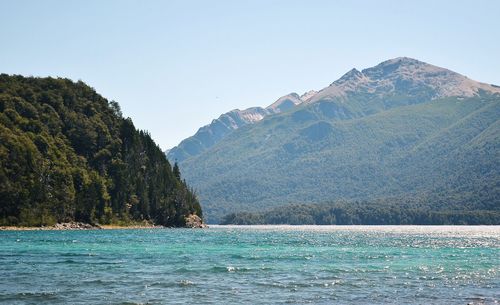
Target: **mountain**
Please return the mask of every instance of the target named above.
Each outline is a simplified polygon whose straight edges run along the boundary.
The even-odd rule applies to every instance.
[[[419,198],[417,202],[428,201],[433,209],[478,210],[498,210],[500,206],[500,166],[499,162],[500,106],[500,87],[477,82],[455,72],[413,59],[404,57],[389,60],[362,71],[353,69],[331,84],[285,112],[266,116],[259,121],[239,127],[200,153],[182,160],[180,164],[186,179],[198,192],[207,219],[211,222],[218,222],[224,214],[241,211],[261,211],[290,203],[315,203],[356,200],[371,201],[387,198]]]
[[[264,117],[288,111],[308,99],[314,91],[310,91],[301,96],[295,93],[291,93],[280,98],[275,102],[266,108],[254,107],[243,110],[236,109],[221,115],[218,119],[213,120],[210,124],[202,127],[192,136],[184,140],[177,146],[166,151],[167,158],[172,162],[181,162],[191,157],[201,154],[233,131],[243,126],[261,121]]]
[[[318,101],[346,101],[354,97],[367,96],[370,100],[401,96],[409,101],[417,102],[453,96],[470,97],[476,96],[481,89],[491,92],[500,92],[500,88],[477,82],[455,72],[406,57],[402,57],[385,61],[374,67],[360,71],[353,69],[345,74],[338,80],[309,99],[307,103],[314,103]]]
[[[185,226],[187,220],[203,216],[198,200],[185,182],[181,179],[178,167],[171,167],[164,154],[147,132],[137,130],[130,118],[123,118],[118,103],[107,100],[81,81],[75,83],[68,79],[38,78],[0,74],[0,225],[40,226],[73,221],[106,224],[113,223],[120,224],[147,221],[166,226]]]
[[[218,119],[213,120],[210,124],[202,127],[197,131],[195,135],[184,140],[177,146],[165,151],[168,159],[172,162],[181,162],[191,157],[198,155],[211,147],[231,132],[245,125],[254,123],[262,119],[270,113],[261,107],[255,107],[243,110],[236,109],[221,115]]]

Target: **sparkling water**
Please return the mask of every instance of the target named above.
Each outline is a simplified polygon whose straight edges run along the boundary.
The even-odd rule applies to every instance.
[[[497,304],[500,299],[500,227],[432,226],[213,226],[208,229],[146,229],[67,231],[0,231],[0,304],[285,304]]]

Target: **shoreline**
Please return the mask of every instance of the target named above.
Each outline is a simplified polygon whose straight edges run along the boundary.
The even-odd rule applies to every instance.
[[[170,228],[160,225],[156,225],[149,221],[144,220],[140,222],[133,222],[127,225],[115,224],[107,224],[103,225],[97,224],[92,224],[74,221],[59,223],[49,226],[32,227],[28,226],[0,226],[0,231],[26,231],[57,230],[55,231],[64,230],[111,230],[134,229],[151,229]],[[180,228],[206,228],[208,227],[199,216],[190,213],[185,219],[185,226]]]
[[[222,228],[235,229],[273,230],[295,230],[318,231],[378,231],[387,233],[397,231],[404,231],[410,233],[421,233],[440,232],[449,230],[454,231],[480,231],[484,229],[488,230],[492,230],[500,233],[500,225],[282,225],[284,224],[276,225],[224,225],[216,224],[204,225],[204,229],[210,227],[214,229]],[[37,227],[15,226],[0,226],[0,231],[41,231],[94,230],[117,230],[140,229],[161,229],[192,228],[190,227],[167,227],[159,225],[146,224],[118,225],[101,225],[93,226],[89,224],[84,224],[88,227],[63,227],[61,223],[53,226]]]
[[[186,222],[186,226],[182,227],[168,227],[160,225],[156,225],[149,222],[140,222],[132,223],[128,225],[112,224],[100,225],[98,224],[94,225],[86,223],[78,222],[56,223],[55,225],[47,226],[0,226],[0,231],[46,231],[85,230],[116,230],[139,229],[156,229],[179,228],[207,228],[208,226],[202,222],[200,218],[189,217]]]
[[[160,228],[164,228],[163,226],[155,225],[151,223],[147,222],[132,223],[128,225],[112,224],[101,225],[97,224],[92,224],[80,222],[67,222],[63,223],[57,223],[53,225],[47,226],[0,226],[0,231],[47,231],[52,230],[56,231],[71,230],[101,230],[124,229],[143,229]]]
[[[169,227],[150,225],[152,226],[134,225],[127,226],[117,225],[100,225],[99,227],[95,226],[90,228],[60,228],[52,226],[42,227],[30,227],[18,226],[20,227],[14,226],[1,226],[0,231],[53,231],[86,230],[114,230],[137,229],[158,229],[167,228]]]

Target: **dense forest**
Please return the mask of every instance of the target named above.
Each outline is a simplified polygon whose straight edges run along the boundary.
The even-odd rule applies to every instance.
[[[119,105],[102,97],[92,88],[80,81],[76,82],[66,79],[24,77],[1,74],[0,82],[0,225],[20,225],[31,226],[50,225],[58,222],[75,221],[104,224],[113,223],[127,223],[146,220],[164,226],[184,226],[187,214],[203,215],[200,206],[194,193],[182,179],[177,165],[171,166],[163,153],[147,132],[136,129],[130,118],[123,118]]]
[[[451,202],[450,198],[440,200],[435,196],[429,196],[433,198],[397,197],[387,198],[369,201],[338,201],[333,203],[315,204],[293,204],[282,206],[259,212],[243,212],[227,214],[222,220],[221,224],[249,225],[264,224],[316,225],[480,225],[500,225],[500,207],[489,207],[485,206],[481,209],[469,209],[463,204],[447,204],[443,202]],[[427,203],[434,202],[434,204]]]

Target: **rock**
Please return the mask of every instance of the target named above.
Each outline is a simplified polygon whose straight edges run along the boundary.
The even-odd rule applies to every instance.
[[[209,227],[205,224],[204,224],[202,219],[198,216],[194,214],[191,214],[186,217],[185,216],[186,226],[188,228],[206,228]]]
[[[101,227],[97,225],[92,225],[87,223],[77,222],[68,222],[64,223],[58,223],[51,227],[47,227],[46,229],[65,230],[82,230],[97,229],[101,229]]]

